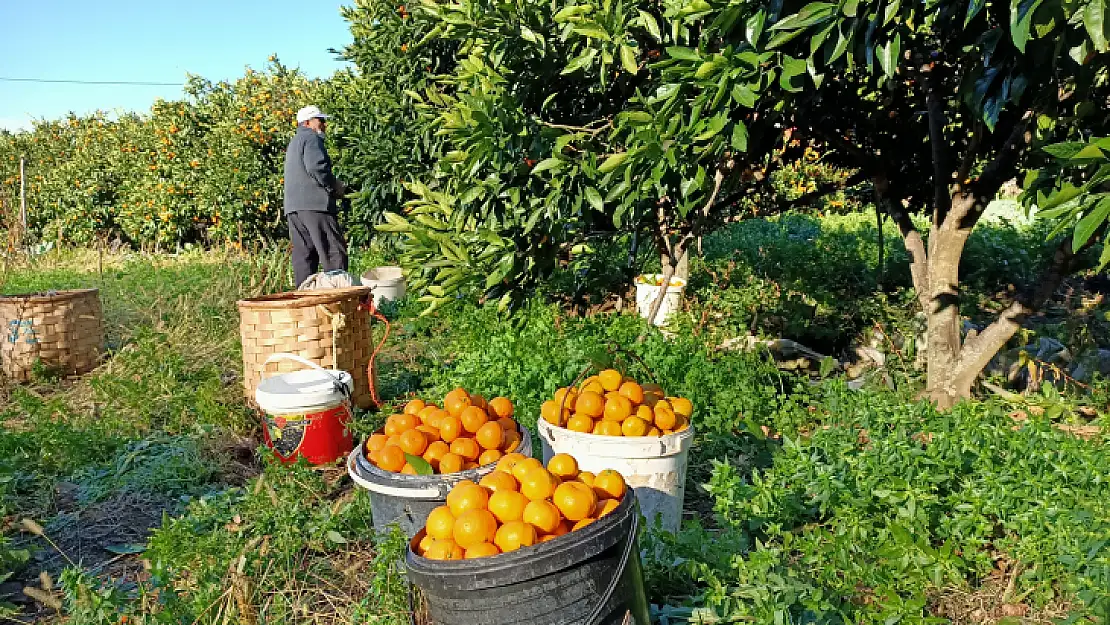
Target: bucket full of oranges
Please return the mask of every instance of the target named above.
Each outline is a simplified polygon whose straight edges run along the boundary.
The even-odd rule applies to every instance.
[[[545,466],[535,459],[509,453],[480,482],[464,481],[454,485],[444,504],[432,510],[420,532],[410,542],[405,562],[410,582],[422,591],[430,622],[440,625],[482,625],[505,624],[552,625],[570,623],[613,625],[650,623],[637,540],[639,517],[637,500],[618,471],[606,470],[595,473],[580,470],[574,457],[563,454],[554,455]]]
[[[575,456],[583,470],[596,471],[609,468],[619,471],[634,489],[642,512],[650,523],[658,523],[661,528],[673,532],[680,528],[689,453],[694,433],[690,420],[693,414],[693,405],[688,399],[666,395],[662,387],[654,382],[641,383],[614,368],[608,368],[560,390],[543,404],[537,426],[545,460],[561,453]]]
[[[351,452],[348,458],[348,472],[356,484],[369,491],[374,528],[381,531],[396,523],[410,538],[423,527],[430,512],[446,502],[448,494],[456,484],[467,481],[477,482],[494,470],[497,463],[508,454],[532,455],[531,434],[514,420],[514,405],[508,398],[498,397],[487,401],[482,395],[469,393],[461,388],[456,388],[443,397],[442,406],[419,399],[410,400],[401,411],[388,417],[384,426]]]

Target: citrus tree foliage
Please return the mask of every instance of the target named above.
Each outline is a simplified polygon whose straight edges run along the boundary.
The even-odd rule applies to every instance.
[[[295,128],[295,111],[311,98],[317,84],[273,59],[264,72],[249,70],[236,81],[215,83],[191,76],[182,101],[157,101],[148,113],[113,116],[103,113],[37,122],[32,131],[0,135],[0,182],[7,198],[19,198],[19,157],[26,158],[28,214],[31,233],[51,240],[86,244],[99,239],[118,238],[129,244],[166,247],[188,242],[253,241],[282,237],[286,230],[281,212],[284,149]]]

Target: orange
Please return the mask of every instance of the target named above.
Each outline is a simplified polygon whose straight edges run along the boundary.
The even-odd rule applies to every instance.
[[[374,450],[376,451],[371,451],[367,454],[367,458],[371,461],[370,462],[376,466],[378,466],[380,462],[380,450]]]
[[[520,481],[520,492],[531,501],[541,501],[547,499],[552,496],[557,486],[556,479],[554,475],[546,469],[541,466],[528,470]]]
[[[428,423],[428,420],[431,415],[439,410],[436,406],[432,405],[426,405],[423,409],[418,412],[417,415],[420,420],[426,424]]]
[[[600,499],[595,510],[594,517],[599,519],[612,512],[619,506],[620,502],[614,499]]]
[[[555,426],[561,427],[565,424],[569,414],[569,410],[560,410],[559,405],[553,400],[547,400],[541,406],[541,418]]]
[[[475,461],[469,461],[464,463],[464,470],[468,470],[467,471],[479,468],[480,465]]]
[[[470,406],[463,410],[459,418],[465,431],[471,434],[475,434],[482,427],[489,422],[489,416],[485,410],[474,406]]]
[[[384,434],[387,436],[394,436],[399,434],[403,431],[397,421],[397,417],[401,415],[390,415],[386,420],[384,428]]]
[[[426,425],[421,425],[416,428],[416,431],[422,432],[426,437],[428,444],[440,440],[439,429]]]
[[[466,549],[464,558],[471,559],[494,556],[500,554],[501,550],[495,545],[491,543],[485,542]]]
[[[577,477],[578,481],[592,487],[594,483],[595,478],[595,474],[593,472],[585,471],[581,471]]]
[[[443,474],[455,473],[464,470],[465,460],[457,454],[448,452],[443,455],[439,461],[439,472]]]
[[[692,403],[689,399],[682,397],[674,397],[670,398],[667,398],[674,412],[688,419],[692,416],[693,408]]]
[[[561,408],[565,410],[572,410],[577,399],[578,391],[575,389],[569,387],[565,387],[557,390],[552,400]]]
[[[620,499],[624,496],[627,488],[626,483],[622,475],[618,472],[611,469],[601,471],[597,474],[594,480],[593,488],[599,497],[605,498]]]
[[[689,425],[688,423],[684,423],[676,429],[675,432],[679,432],[683,431],[687,429]]]
[[[429,412],[425,420],[425,425],[439,429],[444,418],[451,416],[446,411],[438,408],[435,408]]]
[[[400,447],[400,438],[399,434],[395,434],[388,437],[387,442],[387,446],[391,445],[396,447]]]
[[[554,537],[562,536],[570,532],[572,527],[570,523],[566,520],[562,520],[557,526],[555,530],[549,534]]]
[[[452,540],[448,539],[446,540],[435,540],[428,548],[424,557],[433,560],[460,560],[464,558],[464,549]]]
[[[419,456],[423,454],[429,444],[427,438],[424,433],[418,430],[412,429],[406,431],[400,435],[400,447],[406,453]]]
[[[435,539],[430,535],[425,535],[419,542],[416,551],[418,555],[424,556],[428,549]]]
[[[505,431],[503,435],[502,448],[506,453],[513,453],[519,448],[522,442],[521,434],[514,430],[512,431]]]
[[[642,385],[642,391],[646,394],[650,393],[655,394],[661,396],[665,395],[662,387],[657,384],[653,383],[647,383]]]
[[[584,392],[592,392],[603,396],[606,390],[596,378],[590,378],[580,386],[580,395]]]
[[[654,416],[653,424],[662,430],[673,429],[677,423],[677,419],[676,415],[665,400],[661,400],[655,406],[653,410]]]
[[[585,391],[578,396],[575,405],[575,412],[581,414],[594,418],[601,417],[604,412],[604,400],[601,395],[592,391]]]
[[[538,539],[535,527],[520,521],[514,521],[503,525],[497,530],[494,542],[503,552],[508,552],[516,550],[522,547],[534,545]]]
[[[545,500],[543,501],[531,501],[525,506],[521,520],[535,527],[537,531],[543,534],[549,534],[555,531],[561,520],[561,514],[558,508],[551,502]]]
[[[456,485],[448,494],[446,502],[452,513],[457,519],[467,511],[478,509],[486,509],[488,504],[488,491],[469,480],[465,480]]]
[[[529,457],[516,463],[512,469],[512,473],[518,482],[522,482],[527,474],[532,470],[538,468],[542,468],[542,463],[537,459]]]
[[[458,417],[448,415],[440,420],[439,430],[441,438],[446,442],[450,443],[457,439],[462,434],[463,430],[462,424]]]
[[[507,432],[515,432],[518,430],[518,426],[515,420],[510,417],[500,417],[495,421]]]
[[[639,418],[650,423],[654,421],[654,413],[651,407],[644,405],[638,406],[634,415]]]
[[[429,514],[426,523],[426,531],[429,536],[435,539],[449,539],[452,537],[453,529],[456,519],[448,506],[442,505],[432,510]]]
[[[649,426],[647,422],[637,417],[630,417],[621,424],[622,434],[627,437],[635,437],[646,436]]]
[[[598,435],[609,436],[623,436],[623,434],[620,423],[612,421],[598,421],[593,432],[593,433]]]
[[[501,426],[496,422],[487,422],[478,429],[475,434],[475,440],[484,450],[493,450],[502,447],[504,432]]]
[[[510,473],[496,470],[481,478],[479,485],[484,487],[495,493],[499,491],[515,491],[519,490],[519,485],[515,478]]]
[[[458,417],[469,407],[471,407],[471,399],[467,396],[456,395],[445,398],[445,408],[451,416]]]
[[[599,382],[606,391],[618,391],[623,382],[624,377],[619,371],[612,369],[607,369],[600,372],[597,377]]]
[[[665,436],[673,435],[675,431],[671,429],[666,429],[668,430],[663,430],[662,434]]]
[[[380,451],[386,446],[388,437],[383,434],[373,434],[366,440],[366,447],[367,451]]]
[[[588,517],[579,521],[572,526],[572,531],[576,531],[581,529],[587,526],[595,521],[596,519]]]
[[[568,454],[556,454],[550,460],[547,467],[550,472],[556,476],[563,479],[572,479],[578,475],[578,465],[576,460]]]
[[[469,400],[469,394],[462,387],[457,387],[445,395],[444,400],[445,404],[452,399],[457,398],[464,398]]]
[[[410,475],[417,475],[415,468],[410,464],[407,461],[400,471],[401,474]]]
[[[574,432],[589,433],[593,431],[594,425],[593,419],[589,416],[575,413],[566,423],[566,428]]]
[[[559,538],[559,535],[551,534],[543,535],[539,537],[539,543],[545,543],[555,539]]]
[[[552,498],[553,502],[567,520],[576,522],[586,518],[594,512],[598,498],[596,493],[588,486],[580,482],[566,482],[557,488]]]
[[[400,447],[392,445],[388,445],[379,452],[379,468],[385,471],[394,472],[398,472],[403,468],[406,463],[404,452]]]
[[[493,542],[497,529],[497,521],[489,511],[484,509],[473,509],[464,513],[456,519],[453,531],[453,538],[458,545],[466,549],[485,542]]]
[[[634,405],[638,405],[644,402],[644,393],[642,387],[638,384],[632,381],[627,381],[622,384],[618,390],[621,396],[625,397]]]
[[[503,456],[496,467],[496,471],[501,471],[512,474],[514,468],[519,462],[523,461],[527,458],[522,454],[514,452],[510,452]]]
[[[513,490],[499,490],[489,497],[488,509],[499,522],[504,523],[521,520],[525,508],[529,502],[527,498],[522,494]]]
[[[479,446],[475,440],[470,438],[457,438],[450,445],[451,452],[457,454],[466,460],[472,462],[477,460],[481,453]]]
[[[478,394],[470,394],[471,401],[471,405],[479,408],[486,411],[488,406],[487,400],[482,395]]]
[[[502,456],[502,452],[496,449],[489,449],[482,452],[477,461],[479,466],[485,466],[498,462]]]
[[[508,398],[502,397],[497,397],[489,401],[489,412],[499,418],[510,418],[514,416],[515,409],[513,403]]]
[[[662,436],[662,431],[656,426],[652,425],[647,432],[646,436],[653,437],[658,437]]]
[[[402,414],[394,416],[395,422],[400,429],[398,433],[413,429],[422,423],[419,418],[412,414]]]
[[[426,406],[423,400],[419,399],[415,399],[408,402],[404,407],[403,412],[406,414],[415,415],[419,416],[420,413]]]
[[[608,421],[622,422],[632,414],[633,410],[631,402],[626,398],[620,395],[616,395],[606,401],[604,408],[604,419]]]

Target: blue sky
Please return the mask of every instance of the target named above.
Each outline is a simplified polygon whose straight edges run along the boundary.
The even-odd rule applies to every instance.
[[[275,52],[284,64],[299,68],[311,76],[326,76],[342,66],[327,49],[344,47],[351,37],[339,12],[342,2],[327,0],[191,0],[109,0],[98,2],[83,0],[0,0],[0,77],[102,81],[142,81],[184,83],[187,72],[215,80],[239,77],[247,65],[261,69]],[[147,110],[157,97],[172,99],[183,95],[180,86],[110,86],[9,82],[0,80],[0,128],[14,129],[28,127],[31,119],[62,117],[71,110],[80,114],[100,110]]]

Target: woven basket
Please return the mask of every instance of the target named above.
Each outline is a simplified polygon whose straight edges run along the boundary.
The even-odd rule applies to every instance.
[[[289,360],[264,364],[273,353],[291,353],[312,361],[323,367],[344,370],[352,375],[354,383],[352,401],[360,408],[370,408],[371,398],[367,369],[372,350],[369,312],[363,303],[369,300],[372,291],[366,287],[283,293],[238,301],[244,367],[243,386],[248,403],[253,406],[255,389],[264,377],[299,370],[301,366]]]
[[[0,296],[0,320],[3,324],[3,339],[0,343],[0,362],[4,376],[20,382],[29,380],[36,361],[49,368],[57,369],[68,376],[85,373],[96,367],[99,362],[104,336],[102,309],[97,288],[34,294]]]

